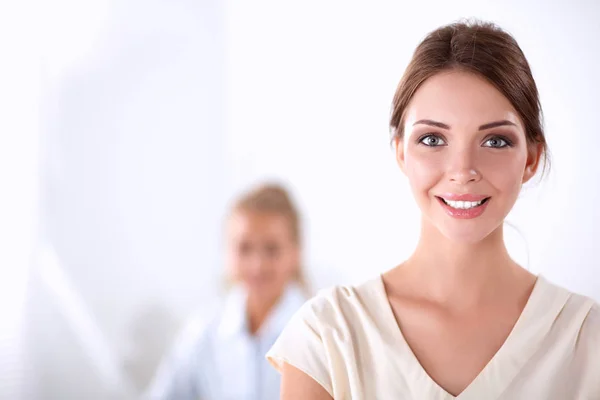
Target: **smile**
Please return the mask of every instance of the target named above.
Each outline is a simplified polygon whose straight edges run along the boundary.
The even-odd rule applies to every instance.
[[[472,195],[455,195],[453,200],[446,198],[451,196],[447,196],[443,197],[437,196],[436,197],[442,207],[449,216],[458,219],[471,219],[476,218],[482,215],[488,206],[491,197],[478,196]]]
[[[486,203],[489,199],[489,197],[478,201],[458,201],[446,199],[442,198],[444,197],[439,197],[445,204],[455,209],[462,210],[466,210],[481,206],[482,205]]]

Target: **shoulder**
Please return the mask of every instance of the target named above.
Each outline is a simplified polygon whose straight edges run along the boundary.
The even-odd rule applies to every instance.
[[[587,324],[593,328],[600,332],[600,305],[596,302],[594,302],[589,311],[587,319]]]
[[[578,305],[577,310],[577,318],[573,318],[576,322],[573,326],[574,329],[573,334],[569,339],[571,345],[572,353],[571,357],[576,375],[575,379],[581,380],[581,382],[587,382],[586,386],[594,387],[597,392],[589,398],[600,398],[600,387],[598,383],[600,378],[600,371],[598,360],[600,357],[600,305],[596,302],[588,297],[577,294],[572,294],[570,301]]]
[[[311,299],[305,303],[304,307],[307,307],[317,312],[339,312],[350,311],[353,309],[363,308],[379,298],[378,297],[383,289],[380,277],[366,281],[358,285],[336,286],[321,290]]]
[[[322,290],[315,296],[309,300],[296,312],[271,349],[267,354],[267,358],[277,370],[283,371],[284,363],[290,365],[303,372],[322,386],[333,398],[334,386],[342,383],[339,377],[342,371],[355,369],[357,364],[352,355],[354,350],[364,344],[366,349],[368,341],[365,335],[369,332],[371,310],[380,299],[381,280],[374,279],[357,286],[337,286]]]
[[[214,329],[216,318],[212,316],[204,316],[197,313],[188,318],[170,346],[169,350],[159,364],[146,394],[148,398],[173,398],[198,397],[194,394],[198,389],[195,374],[201,369],[205,351],[210,348],[209,341],[210,334]]]
[[[578,322],[582,329],[590,329],[596,332],[600,337],[600,305],[593,299],[589,297],[556,285],[552,285],[567,293],[568,298],[561,314],[566,314],[571,319]]]
[[[226,295],[215,299],[213,306],[208,308],[198,309],[187,317],[173,343],[172,350],[176,354],[193,356],[204,349],[211,347],[220,335],[229,332],[236,332],[243,322],[244,318],[245,303],[242,296],[237,288],[231,288]]]
[[[179,359],[201,352],[203,348],[209,347],[209,343],[219,325],[220,318],[217,313],[213,312],[207,315],[195,314],[188,317],[173,342],[171,355]]]
[[[588,350],[600,356],[600,305],[594,299],[558,286],[553,285],[567,294],[567,300],[559,315],[559,319],[564,321],[560,326],[570,326],[569,331],[573,332],[575,342],[577,347],[587,352]]]
[[[586,315],[582,324],[579,337],[583,341],[589,344],[589,348],[594,349],[600,356],[600,304],[590,299],[586,298],[591,305]]]
[[[332,328],[335,329],[347,328],[349,325],[360,324],[362,320],[369,319],[375,313],[379,312],[382,300],[386,298],[381,278],[377,277],[360,284],[352,286],[336,286],[319,291],[316,296],[306,302],[296,314],[295,318],[300,318],[309,323],[315,327],[326,329]]]

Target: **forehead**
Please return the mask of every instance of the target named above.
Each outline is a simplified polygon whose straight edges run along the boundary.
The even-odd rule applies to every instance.
[[[429,119],[441,122],[451,126],[469,127],[477,126],[494,121],[505,119],[522,126],[518,114],[508,99],[490,83],[483,78],[472,73],[461,71],[449,71],[434,75],[421,84],[408,105],[405,118],[405,124],[407,128],[419,119]]]
[[[250,236],[254,235],[259,236],[277,236],[286,235],[289,230],[289,225],[285,216],[274,213],[240,211],[236,211],[230,216],[228,223],[228,232],[234,236]]]

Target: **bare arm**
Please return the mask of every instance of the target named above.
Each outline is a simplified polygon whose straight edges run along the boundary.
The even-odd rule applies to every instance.
[[[284,362],[282,373],[281,394],[280,400],[333,400],[333,397],[318,383],[315,380],[298,369]]]

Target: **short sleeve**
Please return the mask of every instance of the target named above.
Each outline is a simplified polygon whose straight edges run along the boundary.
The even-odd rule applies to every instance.
[[[323,322],[318,316],[319,304],[325,299],[317,297],[304,304],[290,320],[266,356],[269,361],[280,373],[285,362],[308,375],[318,383],[333,397],[333,388],[326,347],[323,340]]]
[[[600,357],[600,305],[593,303],[582,325],[577,339],[573,359],[574,364],[579,372],[578,377],[581,386],[584,387],[591,392],[587,398],[600,399],[600,363],[598,360]],[[588,299],[589,303],[593,301]]]

